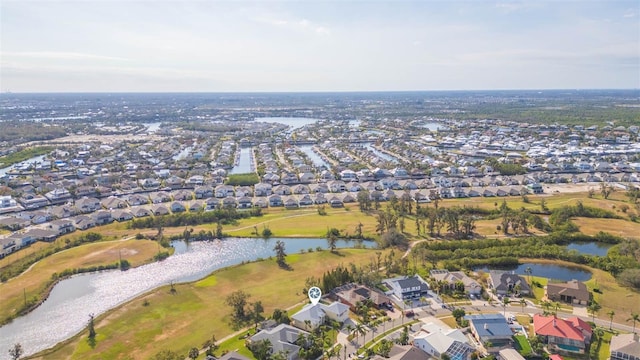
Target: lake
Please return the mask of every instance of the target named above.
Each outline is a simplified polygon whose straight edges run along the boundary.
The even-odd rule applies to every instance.
[[[517,274],[522,275],[528,275],[525,271],[529,266],[532,271],[531,275],[564,281],[568,281],[574,279],[581,281],[588,281],[592,276],[591,272],[582,269],[577,267],[573,267],[553,264],[529,263],[523,263],[516,267],[496,268],[498,267],[492,268],[484,267],[473,269],[477,271],[501,270],[506,271],[513,271]]]
[[[175,253],[164,261],[152,263],[125,271],[108,271],[78,275],[62,281],[56,285],[45,302],[33,311],[0,328],[0,359],[9,359],[6,349],[16,343],[21,343],[27,355],[49,348],[81,331],[86,326],[89,314],[99,315],[143,293],[164,285],[201,279],[215,270],[248,261],[275,255],[273,249],[277,240],[282,240],[285,244],[286,252],[290,254],[297,253],[304,249],[320,247],[327,249],[327,239],[304,239],[300,238],[282,239],[268,239],[230,238],[221,241],[201,242],[193,242],[188,245],[180,241],[172,243],[176,249]],[[341,248],[352,247],[354,243],[341,240],[336,245]]]
[[[566,248],[569,250],[575,250],[582,254],[589,255],[602,256],[606,256],[609,249],[615,244],[609,244],[598,242],[576,242],[568,244]]]
[[[322,120],[313,118],[294,117],[260,117],[255,119],[255,121],[273,123],[278,123],[286,125],[291,127],[294,129],[300,128],[306,125],[312,124]]]

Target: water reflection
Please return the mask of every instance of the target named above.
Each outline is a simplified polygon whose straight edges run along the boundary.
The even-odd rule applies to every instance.
[[[233,238],[221,241],[203,242],[192,242],[188,246],[181,242],[173,242],[177,253],[163,261],[149,264],[123,272],[117,270],[76,276],[61,282],[55,286],[48,299],[34,311],[0,328],[0,349],[7,349],[15,343],[21,343],[27,354],[32,354],[50,347],[72,336],[82,330],[87,323],[89,314],[99,315],[145,292],[172,282],[181,282],[197,280],[218,269],[243,262],[274,256],[273,248],[277,239],[264,240],[260,239]],[[284,241],[287,253],[296,253],[303,249],[321,247],[326,249],[327,243],[325,239],[278,239]],[[342,248],[353,246],[351,242],[339,241],[337,246]],[[0,350],[0,359],[8,359],[8,353]]]

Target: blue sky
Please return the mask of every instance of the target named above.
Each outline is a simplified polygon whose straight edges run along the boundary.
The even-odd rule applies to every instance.
[[[0,0],[0,90],[18,92],[131,91],[353,91],[594,88],[640,88],[640,1],[356,1],[210,1],[176,0],[154,1],[64,1]]]

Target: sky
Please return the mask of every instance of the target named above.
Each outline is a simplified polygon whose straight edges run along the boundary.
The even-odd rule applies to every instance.
[[[40,0],[0,0],[0,92],[202,92],[379,91],[521,89],[640,88],[640,0],[491,1],[371,0],[367,1],[313,0],[308,1],[126,0]]]

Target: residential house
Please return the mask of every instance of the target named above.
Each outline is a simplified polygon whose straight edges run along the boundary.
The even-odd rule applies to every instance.
[[[446,354],[450,360],[469,360],[474,349],[470,344],[465,334],[458,329],[444,329],[431,322],[422,326],[421,330],[414,338],[413,343],[415,347],[436,358],[441,358]]]
[[[238,204],[237,203],[236,198],[232,196],[228,196],[221,200],[223,208],[236,208]]]
[[[169,193],[165,191],[160,191],[156,192],[150,193],[149,197],[150,197],[152,204],[158,204],[167,202],[171,201],[171,197]]]
[[[410,299],[417,300],[424,296],[427,296],[429,288],[427,283],[418,275],[411,277],[404,277],[385,280],[385,283],[389,284],[395,296],[402,301]]]
[[[161,204],[156,204],[152,206],[152,212],[155,216],[168,215],[170,212],[168,208],[165,205]]]
[[[194,191],[196,200],[197,199],[206,199],[212,197],[213,197],[214,191],[213,187],[207,186],[197,186]]]
[[[632,333],[630,334],[623,334],[615,335],[611,338],[610,345],[610,360],[640,360],[640,336],[636,333]]]
[[[526,295],[531,294],[531,289],[528,283],[519,275],[509,272],[493,270],[489,272],[489,286],[499,295],[505,295],[509,293],[515,292]]]
[[[283,196],[292,194],[292,192],[291,188],[287,185],[278,185],[274,187],[273,188],[273,193],[279,195]]]
[[[92,227],[96,226],[95,222],[93,218],[87,215],[82,215],[78,216],[73,219],[74,225],[77,229],[82,230],[86,230]]]
[[[301,336],[307,336],[307,332],[286,324],[281,324],[274,328],[262,330],[250,338],[248,342],[249,344],[254,344],[261,341],[266,340],[271,344],[270,353],[273,354],[281,353],[285,355],[287,360],[298,360],[300,347],[297,343],[298,338]]]
[[[19,200],[23,207],[27,210],[31,210],[40,208],[49,205],[49,200],[45,197],[38,195],[28,194],[19,199]]]
[[[351,310],[355,311],[357,302],[370,301],[376,308],[380,308],[384,306],[392,306],[392,303],[389,297],[382,293],[362,285],[349,284],[333,290],[332,292],[336,299],[344,304],[349,306]]]
[[[131,206],[135,206],[144,205],[149,203],[149,199],[147,196],[140,194],[133,194],[128,196],[126,200],[130,207]],[[108,209],[112,207],[106,207]]]
[[[106,210],[102,210],[91,214],[91,216],[94,220],[96,224],[97,225],[103,225],[111,223],[113,219],[111,212]]]
[[[440,269],[435,269],[430,271],[430,275],[437,281],[444,281],[450,289],[454,289],[460,284],[464,286],[464,290],[466,294],[480,295],[482,292],[482,286],[476,281],[465,274],[464,272],[460,271],[449,272],[448,270]]]
[[[283,206],[284,204],[282,199],[281,196],[275,194],[268,197],[269,206],[272,207],[276,207]]]
[[[102,208],[100,201],[96,198],[83,197],[75,201],[75,206],[78,211],[82,213],[88,213],[93,212],[98,210]]]
[[[220,200],[216,198],[210,198],[205,201],[205,210],[212,210],[216,209],[220,206],[221,206]]]
[[[116,197],[112,196],[111,196],[101,200],[101,206],[105,208],[106,209],[120,209],[125,208],[127,207],[127,203],[126,201]],[[147,198],[144,199],[148,202]]]
[[[203,210],[205,206],[204,202],[200,201],[193,201],[189,206],[189,211],[192,212],[197,212]]]
[[[533,318],[534,331],[536,335],[541,337],[549,350],[563,353],[576,354],[585,354],[591,341],[592,334],[593,332],[589,324],[577,317],[568,318],[566,320],[558,318],[554,315],[544,316],[536,313]]]
[[[550,281],[546,287],[546,296],[553,301],[559,301],[574,304],[587,305],[590,300],[590,294],[585,284],[574,279],[575,280],[568,281],[564,283],[551,283]]]
[[[312,331],[330,319],[342,323],[348,319],[349,306],[346,305],[339,302],[334,302],[330,304],[319,303],[315,305],[309,304],[304,307],[299,311],[290,317],[293,325],[306,331]]]
[[[147,209],[143,207],[137,207],[133,209],[132,208],[132,212],[135,217],[138,218],[144,217],[151,216],[151,212]]]
[[[76,229],[74,224],[73,221],[65,219],[62,219],[58,220],[54,220],[48,223],[48,229],[49,229],[55,232],[58,236],[72,232]]]
[[[3,258],[8,255],[20,249],[20,247],[15,238],[7,237],[5,238],[0,238],[0,258]]]
[[[485,346],[491,352],[496,352],[503,348],[513,347],[513,341],[512,337],[514,334],[505,318],[502,314],[480,314],[476,315],[468,315],[464,318],[469,321],[469,325],[471,332],[475,339]]]
[[[63,188],[57,188],[45,194],[45,197],[52,203],[60,203],[65,202],[70,199],[72,198],[71,194],[67,189]]]
[[[224,198],[230,196],[234,196],[234,190],[233,186],[227,185],[219,185],[215,187],[214,196],[217,198]]]
[[[508,349],[503,349],[498,352],[497,360],[525,360],[525,358],[519,353],[515,349],[507,348]]]
[[[271,184],[267,183],[259,183],[254,185],[254,192],[255,196],[268,196],[272,194],[272,190],[273,186]]]
[[[132,220],[134,216],[132,212],[128,210],[114,210],[110,213],[112,213],[112,218],[117,221],[120,222],[125,221]]]
[[[184,212],[186,210],[185,206],[181,203],[177,201],[175,201],[171,203],[170,208],[172,213]]]

